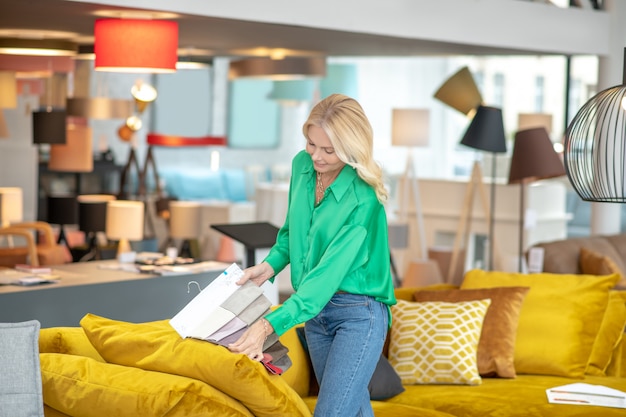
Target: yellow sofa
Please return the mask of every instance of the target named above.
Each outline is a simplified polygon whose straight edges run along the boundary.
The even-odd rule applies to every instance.
[[[577,382],[602,385],[626,392],[626,354],[622,337],[626,320],[626,293],[612,288],[620,277],[552,274],[518,274],[475,270],[467,273],[460,289],[447,286],[396,289],[398,303],[386,351],[390,362],[401,369],[398,373],[406,381],[408,376],[418,380],[403,384],[404,392],[384,400],[372,402],[377,417],[429,416],[494,416],[624,416],[625,409],[581,405],[549,404],[545,389]],[[294,328],[282,336],[281,341],[288,349],[293,365],[282,376],[270,375],[262,365],[206,342],[181,338],[165,321],[146,323],[127,323],[87,314],[79,327],[42,329],[40,333],[40,356],[46,416],[250,416],[310,416],[315,404],[309,360]],[[515,356],[508,359],[514,365],[515,376],[500,377],[486,374],[475,380],[423,383],[429,372],[405,372],[401,361],[406,332],[420,332],[435,320],[431,316],[415,319],[405,312],[415,308],[470,308],[513,304],[508,301],[497,303],[503,288],[509,288],[518,295],[518,314],[509,321],[516,324],[513,339]],[[416,298],[466,297],[471,291],[492,294],[486,304],[483,298],[464,302],[412,301]],[[480,322],[480,344],[474,338],[474,356],[481,347],[488,328],[486,319]],[[425,366],[437,362],[418,355],[415,360]],[[507,367],[501,358],[492,364],[502,373]],[[507,320],[500,309],[495,327]]]

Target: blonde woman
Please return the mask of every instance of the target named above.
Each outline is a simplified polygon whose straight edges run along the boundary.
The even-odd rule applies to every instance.
[[[249,280],[261,285],[291,263],[291,280],[295,293],[278,308],[250,327],[239,340],[228,347],[234,352],[243,353],[256,360],[262,360],[262,345],[267,336],[273,332],[281,335],[295,325],[305,322],[305,333],[314,370],[320,386],[315,416],[373,416],[369,396],[368,385],[381,353],[390,322],[390,307],[395,301],[390,266],[386,215],[383,204],[387,196],[382,180],[381,168],[373,161],[373,132],[365,113],[357,101],[344,95],[334,94],[319,102],[312,110],[303,127],[306,144],[305,149],[293,158],[287,216],[274,245],[264,261],[245,270],[240,285]]]

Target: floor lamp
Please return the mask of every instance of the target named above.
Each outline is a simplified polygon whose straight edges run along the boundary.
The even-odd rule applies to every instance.
[[[440,280],[440,274],[438,265],[435,261],[428,259],[428,250],[426,240],[423,213],[421,205],[418,179],[412,155],[412,148],[427,146],[429,137],[429,109],[392,109],[392,145],[407,147],[407,159],[403,180],[402,205],[400,212],[401,219],[408,225],[408,208],[410,204],[409,195],[409,183],[412,189],[414,210],[416,214],[416,223],[420,249],[418,259],[412,259],[400,285],[405,285],[407,278],[413,282],[436,282]],[[397,278],[393,257],[391,257],[392,269]]]
[[[450,107],[469,117],[473,115],[482,103],[482,97],[478,88],[468,67],[463,67],[448,78],[438,89],[434,94],[434,97]],[[464,212],[461,217],[455,240],[447,275],[446,282],[450,283],[454,281],[454,276],[457,269],[457,261],[460,255],[460,240],[465,237],[464,241],[467,241],[468,228],[468,221],[471,215],[475,190],[477,187],[481,196],[481,200],[486,211],[488,210],[487,199],[487,195],[484,189],[484,184],[482,178],[482,172],[479,164],[475,162],[465,195],[463,208]]]
[[[489,230],[488,234],[489,244],[488,269],[493,271],[493,263],[495,247],[495,205],[496,183],[496,153],[506,153],[507,150],[501,109],[481,105],[476,109],[476,113],[462,139],[461,144],[474,149],[492,153],[490,207],[487,216],[489,223]]]
[[[519,234],[518,272],[523,272],[524,228],[525,217],[524,213],[525,205],[524,201],[525,185],[531,182],[566,175],[565,168],[559,156],[555,151],[545,127],[537,127],[518,131],[515,135],[514,147],[512,155],[508,184],[520,183],[520,191]]]

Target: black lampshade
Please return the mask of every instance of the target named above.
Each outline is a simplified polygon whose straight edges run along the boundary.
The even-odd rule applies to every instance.
[[[86,233],[91,233],[104,232],[106,229],[106,223],[107,205],[109,201],[115,200],[115,196],[102,194],[103,195],[81,195],[78,197],[79,215],[79,229]]]
[[[47,212],[48,214],[47,219],[50,224],[66,225],[75,224],[78,222],[78,208],[76,196],[72,195],[66,195],[62,196],[49,196],[47,200]]]
[[[494,107],[484,106],[480,105],[477,109],[476,113],[464,135],[460,143],[471,148],[494,153],[505,153],[507,150],[501,109]]]
[[[33,143],[38,144],[66,144],[66,111],[64,110],[52,109],[54,110],[43,110],[32,113],[33,127]]]

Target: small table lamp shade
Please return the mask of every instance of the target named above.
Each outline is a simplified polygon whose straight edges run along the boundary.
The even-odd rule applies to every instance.
[[[422,146],[427,146],[429,141],[429,109],[392,109],[392,145],[397,146],[415,147]]]
[[[201,207],[198,202],[182,201],[170,201],[170,211],[171,215],[170,220],[170,237],[178,239],[196,239],[200,234],[201,212]]]
[[[55,196],[48,196],[47,203],[47,219],[48,223],[61,225],[76,224],[78,223],[78,208],[76,196],[72,195],[61,195]]]
[[[0,187],[0,226],[7,226],[14,222],[19,222],[23,220],[23,193],[21,188],[17,187]]]
[[[95,195],[81,195],[77,197],[79,213],[79,229],[86,233],[104,232],[106,229],[106,220],[107,206],[108,202],[116,199],[116,197],[112,195]]]
[[[116,200],[112,200],[107,203],[106,222],[106,236],[110,239],[119,241],[118,254],[125,252],[130,251],[129,240],[137,241],[143,239],[144,223],[144,203],[140,201]]]

